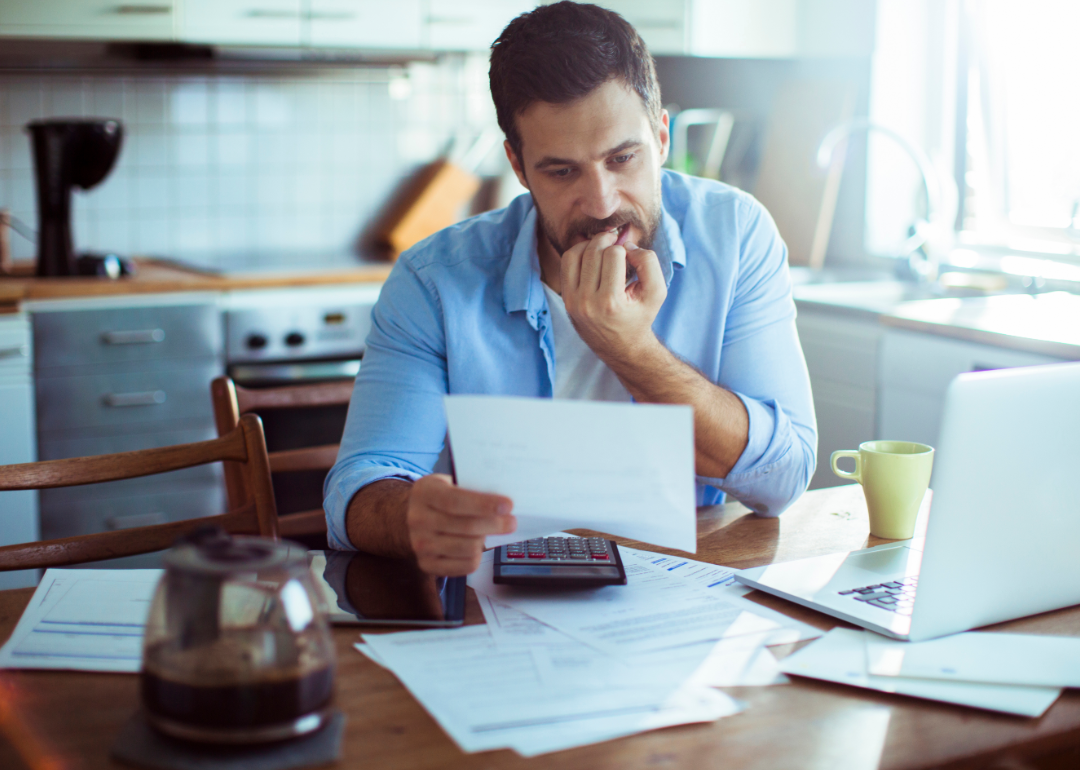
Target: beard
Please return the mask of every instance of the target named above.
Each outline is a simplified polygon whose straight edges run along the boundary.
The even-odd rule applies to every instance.
[[[658,196],[654,210],[649,212],[645,221],[633,211],[618,211],[605,219],[583,218],[571,222],[562,234],[558,233],[537,204],[538,223],[541,231],[558,255],[562,256],[572,245],[577,236],[589,240],[599,233],[612,230],[628,224],[635,228],[642,235],[635,243],[640,248],[651,250],[661,223],[661,204]]]

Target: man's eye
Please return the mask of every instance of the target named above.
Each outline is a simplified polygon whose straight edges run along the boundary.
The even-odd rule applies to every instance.
[[[614,163],[619,164],[623,164],[627,162],[635,156],[631,153],[632,154],[627,154],[616,156],[612,159]]]
[[[571,169],[566,167],[555,169],[550,171],[551,176],[558,178],[564,178],[570,175]]]

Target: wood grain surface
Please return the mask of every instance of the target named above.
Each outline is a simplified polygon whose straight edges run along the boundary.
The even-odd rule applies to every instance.
[[[348,715],[342,768],[445,769],[559,768],[563,770],[598,770],[610,768],[719,768],[855,770],[941,767],[980,768],[1068,767],[1080,742],[1080,695],[1068,690],[1041,719],[1027,719],[803,679],[786,686],[725,689],[746,704],[746,711],[710,724],[676,727],[526,760],[507,750],[464,755],[392,675],[350,648],[358,635],[355,628],[335,629],[338,656],[337,703]],[[107,752],[118,730],[138,705],[138,676],[112,674],[0,671],[0,693],[21,734],[30,735],[58,768],[112,768]],[[759,519],[738,503],[704,509],[699,513],[699,548],[696,558],[744,567],[881,543],[867,534],[867,516],[858,486],[811,491],[778,519]],[[1080,610],[1068,609],[1007,624],[1002,628],[1027,632],[1080,635]],[[0,592],[0,638],[7,638],[32,592],[26,589]],[[828,617],[755,591],[748,597],[826,630],[838,623]],[[0,767],[18,767],[11,744],[0,746]],[[471,590],[466,611],[468,623],[484,622]]]
[[[274,288],[380,282],[385,281],[392,265],[380,263],[358,263],[356,268],[330,271],[304,271],[300,266],[294,271],[224,275],[191,269],[180,264],[149,259],[135,259],[138,275],[113,280],[87,276],[38,278],[31,275],[0,275],[0,306],[17,307],[19,303],[28,300],[56,299],[186,291],[218,291],[242,289]]]

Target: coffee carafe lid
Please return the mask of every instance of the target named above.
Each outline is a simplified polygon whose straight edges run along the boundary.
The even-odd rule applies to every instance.
[[[182,538],[165,554],[163,561],[168,570],[205,575],[225,576],[237,573],[246,573],[306,566],[306,550],[298,544],[251,536],[232,536],[217,527],[206,527]]]

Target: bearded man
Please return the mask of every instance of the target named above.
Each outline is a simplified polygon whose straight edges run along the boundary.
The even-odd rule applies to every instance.
[[[331,546],[415,558],[424,571],[449,576],[468,574],[478,567],[485,535],[514,532],[513,500],[460,488],[444,473],[446,424],[442,396],[452,393],[687,404],[694,408],[695,458],[698,504],[716,504],[729,494],[763,516],[777,516],[805,490],[816,464],[816,427],[809,382],[796,331],[786,248],[766,210],[748,194],[720,183],[662,169],[669,150],[669,117],[662,107],[653,61],[637,32],[619,14],[594,6],[560,1],[515,18],[492,46],[490,84],[508,159],[527,191],[504,209],[473,217],[433,235],[401,256],[380,294],[336,465],[327,478],[325,504]]]

